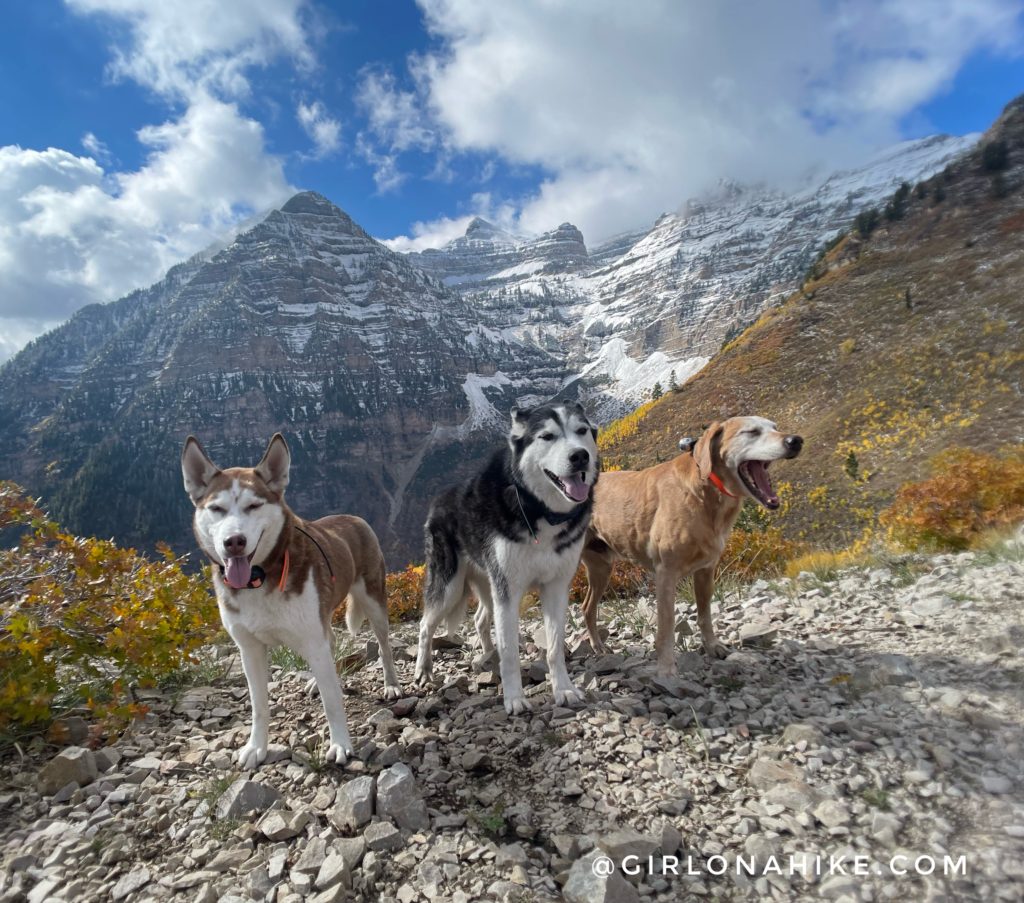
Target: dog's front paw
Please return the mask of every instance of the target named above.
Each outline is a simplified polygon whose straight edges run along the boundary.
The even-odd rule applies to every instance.
[[[554,691],[553,696],[554,702],[556,706],[565,706],[570,707],[576,704],[582,703],[585,699],[585,693],[580,689],[571,685],[567,689]]]
[[[304,694],[306,697],[311,699],[315,697],[319,692],[316,680],[315,678],[310,678],[305,685],[304,690]]]
[[[518,715],[527,713],[532,710],[532,705],[524,696],[520,695],[505,698],[504,705],[507,713],[511,715]]]
[[[431,666],[417,664],[414,674],[414,682],[417,687],[426,687],[432,682],[432,670]]]
[[[331,742],[328,747],[324,755],[325,762],[334,764],[340,767],[345,765],[350,757],[354,756],[354,752],[350,740],[339,742]]]
[[[261,743],[250,739],[245,745],[238,750],[235,756],[235,761],[242,770],[251,770],[255,769],[264,762],[267,756],[267,741]]]
[[[595,654],[607,654],[611,652],[611,650],[607,643],[602,638],[598,637],[590,640],[592,649]]]
[[[731,654],[732,650],[720,641],[716,640],[709,644],[705,644],[705,650],[710,658],[726,659]]]
[[[385,700],[393,701],[402,697],[402,692],[401,687],[395,684],[393,685],[385,684],[383,693]]]

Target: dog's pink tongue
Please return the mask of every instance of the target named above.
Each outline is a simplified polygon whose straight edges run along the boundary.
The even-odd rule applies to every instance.
[[[246,556],[238,556],[229,558],[225,571],[225,577],[226,581],[231,587],[236,589],[245,588],[249,583],[251,576],[251,564]]]
[[[570,498],[577,502],[585,502],[589,495],[590,487],[578,473],[562,478],[563,483]]]

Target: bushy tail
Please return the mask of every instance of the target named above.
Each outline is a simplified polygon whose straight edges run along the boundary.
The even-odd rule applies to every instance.
[[[367,614],[365,610],[358,600],[355,594],[350,593],[346,600],[346,611],[345,615],[346,627],[351,635],[355,636],[358,632],[367,618]]]
[[[436,521],[428,519],[424,529],[425,539],[426,574],[424,592],[424,608],[443,607],[448,589],[458,570],[458,546],[454,532]]]
[[[351,635],[355,636],[366,620],[374,621],[383,618],[386,624],[387,617],[386,575],[383,558],[381,557],[374,573],[364,575],[363,580],[356,583],[347,597],[345,619],[347,628]]]

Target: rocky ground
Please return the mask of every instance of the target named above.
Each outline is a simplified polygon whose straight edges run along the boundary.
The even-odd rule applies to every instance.
[[[696,649],[693,609],[679,606],[679,678],[655,680],[644,600],[604,606],[614,654],[595,656],[577,642],[572,659],[573,676],[587,691],[587,705],[577,710],[553,708],[538,647],[539,621],[525,620],[522,640],[534,713],[510,719],[501,705],[493,662],[474,670],[471,650],[440,641],[434,690],[383,704],[380,669],[348,658],[347,704],[358,756],[341,770],[317,758],[326,731],[320,703],[304,694],[306,675],[277,658],[271,761],[254,773],[238,774],[230,753],[246,736],[247,694],[231,650],[222,650],[223,675],[204,686],[149,695],[151,714],[111,746],[99,750],[39,748],[5,756],[0,794],[0,901],[89,900],[288,901],[613,901],[698,899],[1019,900],[1024,892],[1024,623],[1024,547],[1024,543],[992,553],[905,559],[880,567],[752,585],[717,600],[719,632],[737,651],[710,665]],[[394,630],[403,681],[411,688],[413,624]]]

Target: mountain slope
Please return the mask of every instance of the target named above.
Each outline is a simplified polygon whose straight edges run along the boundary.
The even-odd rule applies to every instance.
[[[0,371],[0,464],[5,475],[43,495],[55,514],[77,532],[109,535],[148,547],[159,537],[189,548],[189,513],[176,465],[181,443],[190,431],[202,437],[214,459],[226,465],[256,461],[269,435],[280,429],[288,433],[296,466],[289,498],[308,517],[340,510],[361,513],[371,521],[396,564],[417,554],[427,498],[491,443],[494,430],[518,396],[556,392],[566,376],[554,356],[487,331],[465,301],[376,241],[321,196],[299,194],[213,258],[174,269],[160,284],[109,306],[86,309],[60,329],[36,342]]]
[[[819,249],[863,207],[887,197],[904,179],[913,182],[933,174],[975,144],[978,136],[936,136],[895,145],[856,169],[808,176],[800,186],[785,191],[724,181],[716,191],[688,202],[680,212],[665,214],[647,231],[619,236],[588,253],[579,231],[568,223],[532,242],[506,233],[477,218],[462,237],[441,248],[409,257],[466,296],[477,308],[505,312],[504,328],[523,341],[564,347],[570,367],[587,374],[587,385],[596,390],[592,401],[602,418],[615,417],[634,406],[658,382],[668,386],[673,370],[679,382],[703,366],[728,338],[790,293]]]
[[[782,306],[769,311],[675,393],[652,407],[636,434],[616,444],[611,456],[634,468],[672,456],[678,436],[695,434],[710,421],[741,413],[762,414],[806,438],[805,454],[772,470],[776,480],[792,482],[792,509],[783,522],[790,533],[810,535],[816,542],[841,542],[857,536],[902,482],[922,476],[928,456],[952,445],[986,449],[1024,440],[1024,354],[1020,345],[1024,298],[1024,98],[1011,104],[974,151],[921,185],[904,200],[902,219],[884,218],[867,240],[851,232],[815,266],[812,278]],[[992,146],[1006,149],[1006,168],[992,168]]]

